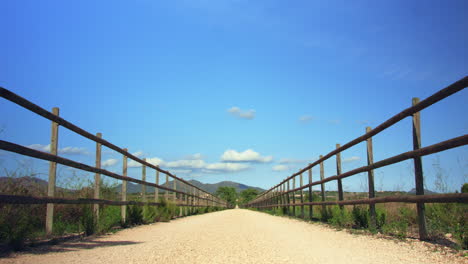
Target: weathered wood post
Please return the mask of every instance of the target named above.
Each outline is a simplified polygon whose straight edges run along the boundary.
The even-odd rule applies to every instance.
[[[301,204],[304,203],[303,190],[302,188],[303,184],[303,176],[301,172],[300,177],[300,186],[301,188],[300,192],[301,206],[301,217],[303,220],[305,216],[304,215],[304,205]]]
[[[100,174],[95,172],[94,198],[95,199],[100,199]],[[102,147],[100,142],[96,142],[96,154],[95,167],[97,168],[101,168],[101,151]],[[95,224],[99,223],[99,212],[100,206],[99,204],[95,204],[93,205],[94,209],[94,218]],[[98,138],[102,138],[102,134],[100,133],[95,134]]]
[[[286,214],[287,216],[289,213],[289,204],[288,206],[289,202],[287,196],[287,183],[285,182],[281,185],[283,185],[283,195],[282,193],[284,205],[283,208],[283,210]]]
[[[279,189],[279,193],[280,205],[280,209],[283,214],[285,210],[284,209],[285,202],[284,199],[284,184],[280,184]]]
[[[159,188],[157,188],[155,187],[154,201],[157,203],[159,200]],[[159,185],[159,172],[160,171],[156,170],[156,175],[155,184],[158,185]],[[155,166],[158,167],[159,169],[159,166]]]
[[[309,194],[309,202],[311,202],[313,201],[313,197],[312,186],[309,186],[308,192]],[[313,206],[311,205],[309,205],[309,217],[311,221],[313,217]],[[308,171],[309,180],[309,184],[313,183],[312,182],[312,169],[311,167]]]
[[[375,196],[374,177],[374,173],[373,169],[372,169],[368,171],[368,188],[369,198],[374,198]],[[371,137],[366,140],[367,148],[367,161],[368,165],[374,164],[373,163],[373,148],[372,137]],[[376,215],[375,204],[369,204],[370,225],[371,229],[375,229],[376,227]],[[372,130],[371,127],[366,127],[366,133],[368,133]]]
[[[167,203],[169,200],[169,191],[167,190],[165,190],[165,194],[164,196]],[[168,174],[166,174],[166,178],[165,187],[170,188],[169,185],[169,178]]]
[[[424,178],[423,174],[422,161],[421,157],[416,157],[414,159],[415,180],[416,190],[416,195],[424,195]],[[426,225],[425,209],[425,205],[422,201],[417,204],[418,223],[420,240],[428,240],[428,235]],[[421,148],[421,135],[420,116],[420,112],[418,112],[413,114],[412,118],[413,128],[413,149],[416,150]],[[419,98],[412,98],[412,103],[413,107],[419,103]]]
[[[141,194],[142,196],[142,200],[143,202],[147,202],[146,191],[146,185],[144,184],[143,183],[141,188],[142,192]],[[146,165],[144,164],[142,164],[142,181],[145,181],[146,183]],[[143,160],[145,163],[147,159],[145,158]]]
[[[190,195],[191,193],[190,200],[190,214],[193,214],[194,212],[194,196],[195,192],[193,187],[190,187]]]
[[[296,192],[294,191],[292,192],[293,196],[293,215],[295,218],[296,214],[296,205],[295,207],[296,201],[296,195],[295,197]],[[292,189],[293,191],[296,187],[295,182],[296,184],[296,179],[295,175],[292,179]]]
[[[124,180],[122,182],[122,191],[121,196],[122,194],[121,200],[124,202],[128,201],[127,200],[127,182],[128,181]],[[122,223],[125,223],[126,221],[126,217],[127,205],[122,205],[121,208],[121,217]],[[127,157],[124,153],[123,158],[123,176],[127,176]],[[123,149],[125,153],[126,151],[127,153],[127,149]]]
[[[49,164],[48,192],[48,197],[54,197],[55,195],[56,175],[57,163],[50,161]],[[48,202],[46,212],[46,234],[50,236],[51,234],[52,236],[53,228],[54,204]],[[57,155],[58,137],[58,123],[52,122],[51,128],[51,132],[50,153],[53,155]],[[52,110],[52,113],[57,116],[59,116],[59,108],[55,106]]]
[[[286,194],[287,206],[287,213],[290,217],[291,216],[290,199],[290,195],[289,190],[290,192],[290,184],[288,179],[287,182],[287,190]]]
[[[320,163],[320,180],[323,181],[324,179],[324,164],[322,160]],[[321,186],[321,198],[322,202],[325,202],[325,185],[322,181]],[[322,212],[321,214],[322,220],[326,220],[327,213],[326,210],[326,205],[322,205]],[[322,159],[323,157],[323,155],[320,155],[319,159]]]
[[[188,205],[189,207],[188,198],[188,194],[187,194],[189,191],[189,186],[187,185],[185,189],[185,193],[184,197],[185,203],[185,216],[188,216],[189,214]]]
[[[281,212],[282,214],[283,212],[283,203],[282,190],[283,192],[282,188],[283,186],[281,183],[278,188],[278,194],[277,192],[278,198],[278,207]]]
[[[341,152],[338,152],[336,155],[336,166],[337,176],[340,176],[341,174]],[[343,193],[342,180],[343,179],[339,179],[337,180],[338,190],[338,199],[339,201],[343,201],[344,197]],[[336,149],[338,149],[340,148],[340,144],[336,144]],[[340,209],[343,210],[344,206],[343,205],[339,205]]]
[[[173,194],[173,198],[172,196],[174,203],[176,203],[177,197],[177,193],[175,192],[177,188],[176,186],[177,182],[176,178],[173,178],[173,191],[174,189]]]

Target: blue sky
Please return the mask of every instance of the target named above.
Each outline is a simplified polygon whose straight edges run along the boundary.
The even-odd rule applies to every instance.
[[[102,132],[105,139],[151,160],[185,178],[209,182],[231,180],[265,188],[273,185],[312,161],[334,149],[337,142],[343,144],[363,134],[366,126],[374,127],[410,105],[412,97],[425,98],[466,75],[468,68],[467,1],[250,1],[238,0],[202,1],[8,1],[1,1],[0,34],[0,85],[47,109],[60,106],[61,116],[92,133]],[[467,92],[463,91],[422,112],[423,145],[429,145],[467,133]],[[4,100],[0,104],[1,139],[45,150],[49,141],[50,123]],[[435,174],[442,171],[450,190],[458,189],[467,180],[468,159],[466,146],[423,158],[427,188],[434,189]],[[411,120],[407,119],[374,138],[376,161],[411,149]],[[414,185],[411,161],[376,171],[377,189],[411,189]],[[62,155],[88,164],[94,163],[94,143],[61,128],[59,145]],[[365,164],[365,144],[359,145],[343,153],[345,171]],[[121,155],[105,150],[103,160],[111,171],[121,172]],[[2,167],[12,168],[25,159],[2,151],[0,158]],[[361,190],[366,183],[363,175],[344,180],[345,190]],[[47,164],[38,160],[31,162],[34,170],[47,173]],[[335,175],[334,158],[325,163],[327,176]],[[139,178],[140,169],[134,167],[129,174]],[[61,177],[70,177],[70,171],[63,168]],[[326,188],[336,189],[336,183],[329,183]]]

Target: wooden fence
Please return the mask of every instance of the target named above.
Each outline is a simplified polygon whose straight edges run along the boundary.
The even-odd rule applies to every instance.
[[[123,149],[103,139],[101,132],[94,135],[82,129],[59,116],[59,109],[55,108],[50,112],[4,88],[0,87],[0,96],[41,116],[52,121],[50,153],[39,151],[10,142],[0,140],[0,149],[35,158],[49,161],[48,197],[40,197],[0,194],[0,203],[13,204],[47,204],[46,219],[46,233],[51,235],[53,227],[54,204],[93,204],[95,219],[99,220],[99,205],[121,205],[121,219],[125,223],[127,205],[144,205],[159,206],[159,190],[164,190],[166,200],[171,198],[176,205],[185,208],[179,211],[186,215],[196,207],[205,207],[210,206],[231,207],[227,202],[214,195],[199,188],[175,175],[129,153],[127,149]],[[95,173],[94,192],[93,199],[82,198],[72,199],[55,197],[56,173],[57,163],[89,172]],[[58,126],[64,127],[96,143],[96,157],[95,166],[91,166],[61,157],[57,155],[58,137]],[[122,181],[121,201],[117,201],[100,199],[100,181],[101,174]],[[105,170],[101,168],[101,149],[103,145],[123,155],[123,166],[122,175]],[[127,181],[142,185],[142,202],[127,201]],[[127,165],[128,157],[142,165],[142,180],[136,179],[127,176]],[[146,168],[154,169],[155,173],[155,183],[146,181]],[[154,202],[149,202],[146,193],[146,186],[155,187]],[[159,184],[160,174],[166,175],[165,185]],[[169,179],[173,180],[173,187],[169,186]]]
[[[413,97],[412,106],[397,114],[373,129],[366,127],[366,133],[342,146],[336,144],[336,149],[300,170],[258,196],[245,206],[258,209],[267,208],[285,208],[288,214],[295,213],[296,205],[301,207],[301,217],[304,218],[304,206],[309,205],[309,217],[312,218],[314,205],[320,205],[324,211],[326,205],[339,205],[342,209],[344,205],[369,204],[370,226],[376,227],[376,217],[375,204],[393,202],[416,203],[417,209],[419,233],[420,239],[424,240],[428,238],[425,213],[425,203],[468,203],[468,194],[464,193],[429,195],[424,195],[424,181],[421,157],[427,155],[466,145],[468,144],[468,135],[464,135],[425,147],[421,146],[420,111],[441,100],[464,89],[468,86],[468,76],[460,80],[443,89],[422,101]],[[373,170],[413,158],[415,175],[416,196],[403,195],[384,197],[375,197],[374,176]],[[373,161],[373,150],[372,137],[405,118],[412,116],[413,150],[377,162]],[[342,179],[364,172],[367,172],[368,186],[368,199],[352,200],[344,200]],[[366,140],[367,150],[367,166],[360,167],[343,173],[341,169],[341,152]],[[337,180],[338,201],[325,201],[325,183]],[[336,175],[324,179],[324,161],[336,155]],[[316,185],[321,185],[321,202],[312,202],[312,188]],[[312,168],[319,165],[320,169],[320,180],[312,181]],[[303,175],[307,171],[309,184],[303,184]],[[308,201],[304,202],[304,189],[308,189]],[[300,202],[296,204],[296,195],[299,191]],[[296,188],[296,180],[299,176],[299,187]]]

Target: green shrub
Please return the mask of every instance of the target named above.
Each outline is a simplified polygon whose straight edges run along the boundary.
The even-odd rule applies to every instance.
[[[284,214],[284,212],[282,208],[276,208],[273,210],[273,214],[279,216],[283,216]]]
[[[2,212],[0,215],[0,242],[7,244],[14,250],[18,250],[22,248],[26,239],[31,238],[34,233],[39,233],[39,231],[43,229],[45,223],[43,215],[45,214],[45,206],[35,205],[0,205],[0,211]]]
[[[464,183],[461,188],[461,193],[468,193],[468,183]]]
[[[383,233],[396,236],[400,238],[402,238],[406,237],[408,228],[408,223],[404,221],[393,221],[395,222],[388,223],[385,225],[384,225],[382,229]]]
[[[451,204],[430,204],[426,205],[426,215],[427,225],[429,233],[432,237],[443,237],[446,233],[451,233],[454,237],[464,249],[468,249],[468,228],[467,224],[468,220],[468,206],[465,204],[457,204],[453,203]]]
[[[383,210],[379,210],[381,209],[376,208],[376,226],[377,230],[383,231],[382,230],[382,228],[385,226],[386,222],[386,212]]]
[[[129,205],[127,208],[127,214],[126,219],[127,223],[126,224],[132,226],[130,225],[135,225],[142,224],[143,222],[143,213],[142,206],[136,205]]]
[[[143,221],[146,223],[152,223],[156,221],[156,217],[157,213],[156,207],[154,206],[145,205],[144,207],[143,205]]]
[[[352,227],[353,223],[353,219],[352,214],[350,214],[346,208],[341,209],[339,206],[336,205],[331,208],[331,216],[328,220],[328,222],[332,225],[339,227]]]
[[[86,236],[88,236],[95,233],[96,229],[96,225],[94,219],[93,211],[92,209],[92,205],[84,205],[83,208],[81,217],[80,221],[81,227],[85,233]]]
[[[321,213],[321,220],[324,222],[329,222],[327,221],[333,217],[333,213],[330,207],[329,206],[325,206],[323,207],[322,207],[320,211]]]
[[[414,213],[409,208],[405,207],[400,207],[398,211],[398,214],[394,220],[390,222],[385,223],[383,227],[382,226],[382,231],[387,234],[396,236],[400,238],[403,238],[407,236],[408,227],[410,223],[413,219]]]
[[[113,227],[118,226],[121,224],[121,210],[120,206],[105,206],[101,208],[98,226],[98,232],[100,233],[104,233],[110,231]]]
[[[18,250],[22,248],[25,240],[27,239],[33,228],[33,227],[29,220],[29,214],[27,214],[25,210],[17,209],[12,209],[10,204],[3,207],[10,207],[7,214],[3,210],[0,216],[0,238],[2,242],[6,243],[10,246],[15,250]],[[18,207],[23,207],[22,205]]]
[[[177,214],[178,210],[177,206],[173,203],[164,199],[165,198],[160,198],[159,202],[160,204],[161,205],[157,206],[155,212],[156,212],[155,217],[155,221],[167,222],[169,221]]]
[[[368,228],[369,226],[369,215],[367,207],[361,206],[353,206],[352,212],[352,216],[354,224],[354,227],[359,228]]]

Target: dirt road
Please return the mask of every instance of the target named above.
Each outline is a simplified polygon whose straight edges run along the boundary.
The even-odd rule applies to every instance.
[[[7,258],[0,259],[0,263],[107,263],[111,264],[150,263],[321,263],[374,263],[467,263],[466,258],[446,256],[439,252],[433,252],[420,243],[397,242],[364,235],[353,235],[343,231],[336,231],[318,224],[312,224],[296,220],[240,209],[224,211],[178,219],[168,223],[157,223],[124,230],[115,234],[74,242],[70,242],[34,251],[17,254]]]

